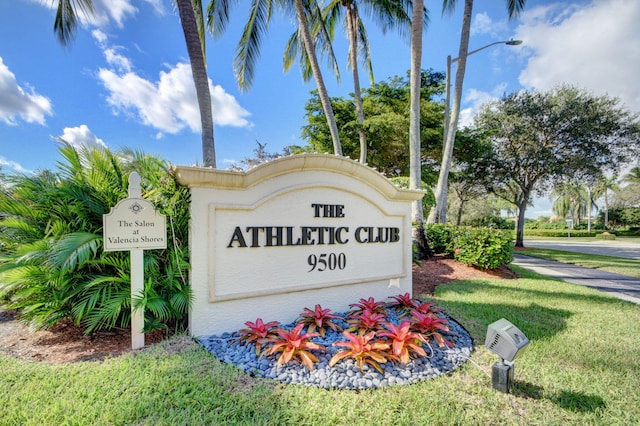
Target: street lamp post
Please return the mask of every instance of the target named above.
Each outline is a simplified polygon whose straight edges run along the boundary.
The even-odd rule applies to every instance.
[[[444,121],[443,144],[446,145],[449,125],[450,105],[450,85],[451,65],[459,60],[459,57],[451,59],[451,55],[447,55],[447,62],[445,84],[445,102]],[[522,40],[512,40],[501,41],[497,41],[467,53],[466,57],[493,46],[495,45],[502,44],[513,46],[522,44]]]
[[[451,119],[454,118],[454,127],[457,123],[457,119],[459,112],[460,92],[462,88],[462,80],[464,77],[464,71],[456,84],[454,105],[455,111],[450,118],[450,84],[451,64],[458,61],[460,58],[452,58],[448,55],[447,60],[445,95],[444,127],[443,132],[443,156],[437,185],[435,193],[436,204],[432,209],[428,218],[428,223],[446,223],[448,180],[449,171],[451,166],[454,140],[455,136],[455,128],[450,134]],[[463,64],[466,64],[467,57],[480,51],[498,44],[515,45],[522,44],[521,40],[512,40],[494,42],[465,54]]]

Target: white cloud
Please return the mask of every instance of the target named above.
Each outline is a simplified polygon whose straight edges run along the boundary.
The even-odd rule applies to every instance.
[[[125,56],[118,53],[118,51],[124,49],[122,46],[110,46],[108,43],[108,38],[106,34],[98,29],[92,30],[92,35],[102,52],[108,64],[116,68],[120,72],[126,72],[131,71],[132,65],[128,57]]]
[[[9,160],[2,156],[0,156],[0,166],[4,168],[5,167],[7,167],[12,170],[19,173],[29,174],[33,172],[32,171],[24,168],[23,166],[16,162]]]
[[[79,8],[77,8],[77,17],[80,23],[85,26],[106,27],[112,22],[116,24],[119,28],[122,28],[125,20],[136,15],[139,9],[133,5],[134,0],[93,0],[93,15],[85,13]],[[145,2],[151,6],[156,13],[161,14],[165,14],[164,4],[162,0],[145,0]],[[54,10],[57,8],[58,1],[31,0],[31,1]]]
[[[98,147],[106,147],[106,144],[94,134],[90,130],[87,125],[83,124],[77,127],[68,127],[63,129],[63,134],[55,139],[62,140],[77,148],[84,146],[91,148]]]
[[[475,116],[482,105],[490,101],[500,98],[504,93],[507,87],[506,82],[495,87],[490,93],[474,89],[470,89],[466,91],[463,100],[465,104],[469,105],[467,108],[461,109],[458,124],[458,128],[462,128],[471,125]]]
[[[470,30],[472,35],[482,35],[484,34],[489,35],[495,38],[503,38],[503,35],[508,29],[506,20],[494,21],[485,11],[477,14],[473,17]]]
[[[621,98],[629,109],[640,111],[640,84],[638,84],[638,70],[640,70],[640,27],[637,23],[640,19],[640,3],[636,0],[598,0],[586,5],[559,3],[533,8],[523,15],[522,24],[518,27],[516,37],[524,41],[522,52],[529,57],[526,67],[519,76],[520,83],[527,88],[546,90],[563,83],[574,85],[591,91],[597,95],[605,94]]]
[[[144,124],[168,133],[176,133],[187,127],[196,133],[201,130],[199,110],[190,65],[183,63],[178,63],[175,67],[166,72],[161,72],[157,83],[147,80],[132,72],[120,75],[112,70],[100,69],[98,76],[109,93],[107,100],[116,113],[123,113],[139,118]],[[220,86],[212,86],[210,82],[214,121],[216,125],[242,127],[251,126],[246,118],[250,113],[240,106],[234,97],[230,95]]]
[[[18,119],[31,123],[45,124],[45,117],[52,114],[52,106],[50,100],[44,96],[37,94],[32,87],[23,88],[18,83],[15,76],[4,63],[2,57],[0,57],[0,120],[10,125],[16,125]]]

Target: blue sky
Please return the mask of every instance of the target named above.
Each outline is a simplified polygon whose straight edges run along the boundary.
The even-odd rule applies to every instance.
[[[59,157],[55,139],[61,137],[73,144],[103,144],[113,149],[128,147],[159,155],[174,164],[191,165],[201,162],[199,118],[184,39],[177,14],[171,0],[95,0],[97,17],[81,26],[71,47],[61,47],[53,33],[54,13],[51,0],[15,0],[0,2],[0,165],[5,172],[26,172],[55,167]],[[522,39],[522,46],[497,45],[469,57],[463,96],[462,121],[469,123],[475,110],[485,101],[519,89],[548,89],[560,83],[570,83],[601,94],[619,97],[631,111],[640,111],[640,1],[634,0],[578,0],[572,1],[528,0],[524,15],[509,23],[503,1],[475,0],[470,51],[499,40]],[[251,154],[258,140],[272,152],[292,144],[302,144],[299,131],[304,122],[304,106],[315,84],[303,82],[297,64],[285,75],[281,64],[285,43],[295,27],[290,16],[275,18],[263,43],[253,86],[247,93],[237,89],[232,68],[235,47],[247,15],[247,1],[240,1],[232,13],[230,26],[222,39],[207,38],[207,61],[212,90],[218,168],[225,168]],[[447,55],[457,56],[464,1],[458,1],[458,8],[452,16],[441,16],[441,2],[426,2],[431,9],[431,22],[424,36],[423,67],[444,71]],[[393,33],[381,34],[376,26],[367,20],[376,82],[398,75],[405,76],[409,66],[409,41]],[[325,78],[330,96],[347,96],[352,90],[352,82],[346,66],[346,42],[342,33],[336,33],[336,52],[343,76],[340,85],[325,67]],[[550,215],[548,199],[539,199],[526,216]],[[368,80],[361,80],[363,88],[369,85]]]

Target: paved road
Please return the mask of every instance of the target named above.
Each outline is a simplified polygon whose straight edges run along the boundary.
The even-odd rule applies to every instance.
[[[515,254],[512,264],[532,270],[536,273],[579,285],[587,286],[604,292],[619,298],[638,304],[640,304],[640,278],[631,277],[595,269],[588,268],[526,256],[519,254]]]
[[[555,240],[540,240],[525,238],[524,243],[525,247],[542,248],[570,251],[592,254],[596,254],[635,259],[640,260],[640,243],[621,240],[609,240],[585,241],[578,238],[567,238]]]

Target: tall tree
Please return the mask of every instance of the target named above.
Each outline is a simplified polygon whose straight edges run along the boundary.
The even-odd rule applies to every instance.
[[[619,100],[603,96],[596,96],[571,86],[561,86],[547,92],[533,91],[522,91],[510,94],[497,101],[487,104],[476,117],[474,125],[490,139],[492,147],[492,153],[483,164],[489,190],[518,206],[516,246],[523,247],[523,233],[526,207],[532,195],[545,193],[546,189],[554,183],[566,179],[583,181],[587,178],[601,176],[604,171],[621,167],[640,152],[640,124],[637,114],[633,114],[619,105]]]
[[[354,98],[357,118],[360,147],[359,161],[363,164],[367,162],[367,141],[365,131],[363,127],[364,121],[364,114],[362,102],[358,62],[358,55],[360,54],[362,62],[366,64],[371,84],[374,84],[374,79],[367,33],[365,25],[361,19],[359,10],[361,5],[380,25],[384,34],[388,29],[397,28],[402,33],[405,28],[409,28],[411,22],[405,7],[404,0],[332,0],[325,8],[323,12],[331,35],[333,35],[336,22],[342,18],[343,11],[346,11],[344,22],[349,43],[348,56],[348,62],[352,70],[354,89]]]
[[[580,225],[582,216],[588,214],[588,199],[589,195],[584,186],[570,180],[559,185],[551,192],[551,198],[555,199],[552,206],[552,210],[556,216],[564,218],[568,216],[576,226]]]
[[[626,183],[633,184],[640,184],[640,166],[635,166],[629,170],[629,172],[624,175],[622,180]]]
[[[428,218],[428,223],[446,223],[448,186],[448,179],[452,161],[454,143],[459,119],[460,105],[467,60],[473,5],[473,0],[465,0],[462,28],[453,96],[453,102],[450,115],[445,125],[445,130],[444,134],[446,138],[444,142],[443,154],[438,182],[435,193],[436,197],[436,205],[432,208]],[[524,9],[526,0],[506,0],[506,3],[509,19],[517,18]],[[452,12],[455,8],[456,0],[443,0],[443,13]]]
[[[216,168],[215,144],[214,139],[212,105],[204,54],[204,33],[199,29],[204,28],[201,0],[175,0],[178,8],[192,71],[200,113],[202,133],[203,166]],[[57,0],[57,10],[54,25],[54,31],[62,45],[68,45],[73,41],[78,21],[77,14],[81,13],[88,16],[94,13],[93,0]],[[199,17],[200,26],[198,22],[197,17]]]
[[[204,52],[204,33],[199,28],[203,28],[202,7],[200,0],[176,0],[191,65],[192,74],[195,85],[201,120],[202,136],[203,166],[216,168],[216,162],[212,106]],[[200,18],[199,25],[196,16]]]
[[[332,106],[329,97],[316,53],[316,45],[312,36],[310,25],[319,25],[322,21],[321,11],[316,0],[253,0],[250,7],[249,16],[236,50],[237,52],[234,62],[235,75],[239,88],[247,91],[252,85],[257,60],[260,54],[261,42],[277,7],[286,13],[294,13],[297,21],[298,37],[302,44],[311,70],[314,77],[323,109],[332,138],[334,154],[342,156],[342,148]],[[207,26],[215,36],[223,33],[229,20],[230,4],[231,0],[211,0],[207,10],[208,17]]]
[[[408,78],[395,76],[385,81],[377,83],[363,90],[363,106],[365,117],[364,127],[369,147],[368,164],[389,177],[400,176],[409,176],[410,154],[409,150],[410,94],[410,83]],[[432,100],[442,92],[443,73],[423,69],[421,83],[420,129],[420,138],[421,162],[435,165],[441,157],[442,103]],[[308,152],[331,152],[331,138],[317,93],[313,91],[305,106],[307,123],[302,127],[302,138],[308,142]],[[343,148],[344,155],[355,158],[359,151],[358,127],[352,98],[332,97],[331,102],[333,106]],[[422,180],[431,186],[435,184],[437,176],[431,167],[421,167]]]
[[[410,156],[410,189],[418,190],[422,188],[420,125],[421,76],[422,53],[422,37],[425,24],[424,0],[414,0],[412,6],[411,31],[411,57],[410,80],[410,113],[409,134]],[[419,258],[424,259],[432,256],[424,226],[424,211],[422,201],[418,200],[412,203],[412,221],[416,224],[413,228],[413,238],[418,248]]]
[[[619,186],[617,184],[617,175],[610,176],[604,175],[597,181],[594,192],[596,197],[603,196],[604,200],[604,228],[608,230],[609,222],[608,214],[609,208],[609,198],[608,194],[610,190],[615,192],[619,190]]]

